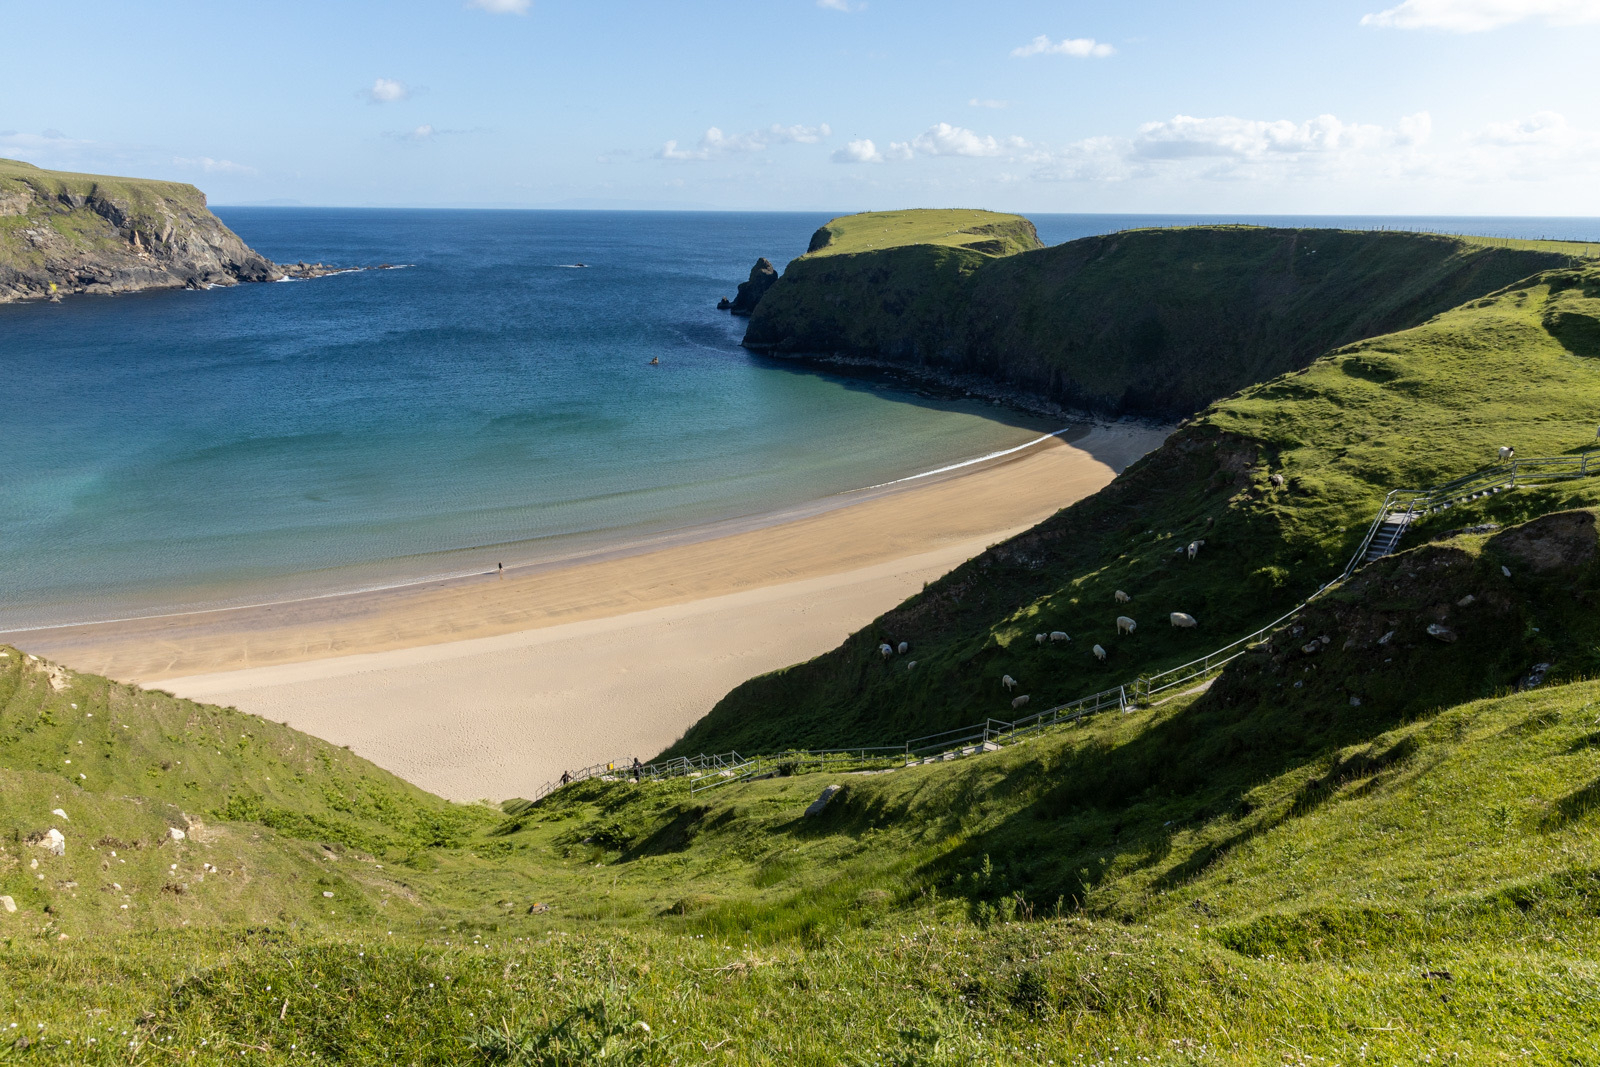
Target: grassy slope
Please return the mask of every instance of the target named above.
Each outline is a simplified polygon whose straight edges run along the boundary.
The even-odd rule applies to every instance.
[[[1578,683],[1396,719],[1379,711],[1346,718],[1315,692],[1324,727],[1274,768],[1230,757],[1226,737],[1299,723],[1308,707],[1261,705],[1244,725],[1219,722],[1204,697],[1104,718],[988,756],[842,781],[847,787],[819,821],[798,816],[827,778],[814,776],[750,783],[691,798],[683,788],[588,782],[516,817],[478,825],[443,848],[435,875],[406,872],[416,905],[261,921],[215,910],[163,911],[161,889],[121,879],[142,918],[126,932],[96,920],[83,893],[49,888],[55,912],[0,915],[0,1029],[35,1040],[27,1062],[238,1062],[241,1051],[257,1062],[584,1063],[606,1056],[627,1063],[1047,1062],[1283,1063],[1286,1044],[1304,1061],[1487,1061],[1507,1052],[1535,1063],[1585,1062],[1597,1053],[1589,1021],[1600,1001],[1596,811],[1598,684]],[[107,764],[196,755],[160,700],[123,709],[151,750]],[[1197,789],[1148,739],[1196,720],[1206,773]],[[268,827],[234,823],[233,839],[259,838],[256,861],[329,868]],[[1113,763],[1158,779],[1134,797],[1085,792],[1083,773]],[[227,841],[163,847],[181,867],[239,845]],[[100,833],[101,810],[62,793],[85,832]],[[0,888],[17,896],[33,871],[24,864],[0,872]],[[69,857],[40,859],[50,887],[79,845],[69,827]],[[260,746],[310,741],[256,726]],[[186,716],[233,714],[174,703]],[[62,699],[101,683],[80,676]],[[230,769],[260,778],[267,763]],[[7,841],[11,854],[43,855]],[[530,899],[555,905],[528,915]]]
[[[1432,485],[1493,461],[1495,445],[1510,443],[1527,457],[1591,447],[1600,395],[1600,348],[1593,340],[1600,272],[1558,271],[1444,314],[1415,329],[1348,346],[1295,373],[1255,386],[1210,408],[1101,492],[972,560],[817,659],[749,681],[728,695],[670,751],[776,750],[785,746],[884,743],[1012,713],[1000,677],[1009,673],[1037,704],[1064,701],[1200,655],[1269,621],[1337,572],[1389,489]],[[879,642],[911,641],[917,668],[877,655]],[[1595,501],[1591,489],[1549,497],[1551,508]],[[1166,615],[1186,611],[1201,621],[1193,631],[1169,628]],[[1115,616],[1127,613],[1142,624],[1132,638],[1115,635]],[[1071,643],[1036,645],[1034,634],[1055,629],[1072,634]],[[1207,543],[1192,565],[1173,550],[1202,537]],[[1110,650],[1105,665],[1089,655],[1095,642]],[[1128,606],[1113,603],[1118,588],[1134,596]]]
[[[805,256],[793,262],[753,315],[745,344],[785,352],[845,353],[907,365],[980,373],[1073,405],[1117,412],[1179,417],[1244,386],[1302,366],[1334,346],[1400,329],[1534,273],[1574,262],[1573,255],[1552,249],[1506,248],[1423,234],[1271,229],[1229,226],[1130,231],[997,258],[939,256],[924,244],[842,256]]]

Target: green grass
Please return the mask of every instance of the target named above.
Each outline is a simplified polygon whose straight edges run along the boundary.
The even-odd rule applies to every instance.
[[[1579,262],[1569,250],[1507,248],[1429,234],[1207,226],[1127,231],[994,258],[917,242],[849,255],[806,255],[793,262],[753,314],[744,343],[763,352],[860,356],[895,366],[975,374],[1059,403],[1101,411],[1179,418],[1244,387],[1304,366],[1333,347],[1418,325],[1428,318],[1538,272]]]
[[[0,917],[0,1057],[47,1063],[251,1062],[556,1063],[619,1062],[818,1063],[1269,1063],[1462,1061],[1588,1062],[1597,1052],[1590,1022],[1600,999],[1595,781],[1600,778],[1600,684],[1584,682],[1454,706],[1391,723],[1378,716],[1338,723],[1270,770],[1221,752],[1188,784],[1148,738],[1207,712],[1204,696],[1101,719],[969,760],[854,778],[818,821],[798,816],[827,778],[808,776],[735,785],[694,798],[681,788],[586,782],[514,817],[484,818],[430,850],[433,862],[401,869],[409,906],[261,918],[236,915],[199,897],[190,871],[211,856],[224,871],[203,884],[242,877],[231,854],[253,839],[247,870],[259,892],[284,871],[353,864],[304,855],[321,847],[261,824],[216,818],[223,835],[161,846],[154,872],[78,871],[77,896],[57,886],[85,838],[119,826],[116,813],[67,795],[69,855],[57,859],[9,839],[0,855],[0,885],[23,909]],[[1112,762],[1156,779],[1131,798],[1082,789],[1082,772]],[[88,899],[115,877],[138,906],[128,929],[102,923]],[[1238,729],[1263,740],[1298,717],[1297,708],[1258,707]],[[163,910],[158,882],[170,861],[189,879],[188,910]],[[109,799],[154,801],[108,781]],[[1200,724],[1197,748],[1220,738],[1221,726]],[[3,816],[20,824],[17,796],[8,786]],[[125,709],[132,729],[153,712],[144,704]],[[80,675],[62,697],[97,684]]]
[[[1009,673],[1038,706],[1076,698],[1203,654],[1274,619],[1341,570],[1389,489],[1434,485],[1495,461],[1497,445],[1513,444],[1523,456],[1558,454],[1593,446],[1600,399],[1600,367],[1590,340],[1600,272],[1556,271],[1445,313],[1415,328],[1341,348],[1299,372],[1273,379],[1213,405],[1102,491],[954,570],[820,658],[754,679],[732,691],[668,752],[771,751],[785,746],[886,744],[1012,712],[999,678]],[[1589,482],[1522,496],[1535,511],[1595,505],[1600,499]],[[910,641],[918,668],[877,655],[878,644]],[[1173,630],[1165,617],[1178,610],[1199,618],[1196,630]],[[1073,635],[1071,643],[1036,645],[1033,635],[1057,629]],[[1113,622],[1122,613],[1140,621],[1135,636],[1118,637]],[[1199,538],[1207,542],[1194,564],[1175,551]],[[1465,526],[1472,509],[1456,509],[1440,520]],[[1096,642],[1110,651],[1103,665],[1089,654]],[[1134,598],[1124,607],[1112,599],[1119,588]]]
[[[848,255],[914,245],[926,245],[974,250],[988,256],[1004,256],[1041,247],[1032,223],[1023,217],[982,210],[948,209],[916,209],[884,212],[868,212],[837,218],[820,228],[813,237],[807,255],[816,258]]]

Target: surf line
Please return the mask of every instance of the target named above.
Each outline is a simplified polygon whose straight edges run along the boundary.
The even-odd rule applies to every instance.
[[[890,481],[846,491],[840,496],[893,486],[964,468],[1017,453],[1036,446],[1053,438],[1060,437],[1070,431],[1071,426],[1039,437],[1017,446]]]
[[[471,570],[444,573],[386,583],[243,604],[222,604],[170,612],[93,619],[42,625],[0,628],[0,634],[19,634],[84,627],[169,619],[277,607],[309,602],[410,588],[436,583],[453,581],[494,573],[490,571]],[[906,483],[971,466],[1018,453],[1069,432],[1071,426],[1039,437],[1017,446],[894,480],[836,493],[836,498]]]

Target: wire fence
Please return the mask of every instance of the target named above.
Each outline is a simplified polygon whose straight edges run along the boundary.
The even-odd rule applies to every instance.
[[[568,784],[588,779],[658,781],[681,777],[690,779],[691,794],[755,778],[836,769],[880,769],[939,761],[990,750],[1033,736],[1044,729],[1069,724],[1113,707],[1122,710],[1149,703],[1156,694],[1201,681],[1270,636],[1302,610],[1350,578],[1361,567],[1385,523],[1399,522],[1402,527],[1419,518],[1500,492],[1600,474],[1600,448],[1574,455],[1508,460],[1429,489],[1404,489],[1389,491],[1351,558],[1339,574],[1272,622],[1195,660],[1014,720],[993,719],[911,739],[897,745],[814,750],[793,750],[748,756],[735,752],[680,757],[646,764],[632,758],[594,764],[541,787],[529,800],[536,802]]]

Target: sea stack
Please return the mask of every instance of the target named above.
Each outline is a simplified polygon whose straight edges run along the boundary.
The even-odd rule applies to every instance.
[[[752,268],[748,280],[738,285],[736,295],[728,309],[733,315],[750,316],[762,297],[778,279],[778,273],[767,258],[763,257],[758,259]]]

